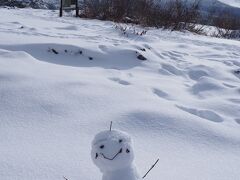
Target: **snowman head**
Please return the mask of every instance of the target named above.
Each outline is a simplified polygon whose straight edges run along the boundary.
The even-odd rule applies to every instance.
[[[112,131],[104,131],[97,134],[94,139],[92,143],[92,147],[91,156],[94,163],[102,172],[114,171],[116,170],[125,168],[130,167],[133,161],[134,157],[132,145],[132,142],[130,136],[124,132],[115,130],[110,130]]]

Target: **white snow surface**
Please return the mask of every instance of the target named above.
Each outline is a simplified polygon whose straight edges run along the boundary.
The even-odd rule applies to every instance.
[[[63,175],[70,180],[101,180],[101,173],[91,160],[91,142],[95,134],[109,128],[110,121],[113,121],[113,128],[125,131],[131,135],[135,146],[135,162],[140,174],[144,175],[158,157],[160,161],[145,180],[237,180],[240,176],[240,42],[195,35],[189,33],[171,32],[150,28],[145,36],[140,36],[132,34],[124,35],[118,30],[114,28],[114,23],[68,17],[59,18],[57,11],[22,9],[5,9],[1,8],[0,14],[0,180],[63,180]],[[144,61],[136,59],[140,53],[148,59]]]

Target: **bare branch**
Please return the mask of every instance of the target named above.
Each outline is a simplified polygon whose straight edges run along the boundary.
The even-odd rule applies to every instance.
[[[147,172],[142,178],[144,179],[148,174],[155,166],[159,161],[159,159],[157,159],[157,160],[151,167]]]

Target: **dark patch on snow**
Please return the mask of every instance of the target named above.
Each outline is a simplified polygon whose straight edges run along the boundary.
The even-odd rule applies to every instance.
[[[59,54],[56,50],[52,48],[51,51],[55,54]]]
[[[236,70],[233,72],[236,77],[240,78],[240,69],[238,70]]]
[[[140,55],[137,56],[138,59],[143,61],[147,60],[147,58],[140,54]]]
[[[240,70],[235,70],[234,73],[239,75],[240,74]]]

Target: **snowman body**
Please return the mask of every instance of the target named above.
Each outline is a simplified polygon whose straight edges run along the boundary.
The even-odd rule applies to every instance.
[[[132,145],[132,141],[130,137],[127,133],[120,131],[113,130],[111,131],[104,131],[97,134],[94,139],[92,143],[92,147],[91,156],[94,163],[100,170],[103,174],[102,180],[139,180],[141,179],[138,174],[135,166],[133,162],[134,158],[133,148]]]
[[[130,167],[126,167],[126,168],[113,171],[107,172],[104,173],[103,176],[102,180],[140,180],[140,179],[137,173],[136,169],[133,165]]]

